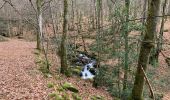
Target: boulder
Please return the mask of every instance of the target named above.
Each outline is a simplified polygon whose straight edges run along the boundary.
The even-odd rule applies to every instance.
[[[71,91],[75,93],[78,93],[79,92],[78,89],[77,89],[70,83],[66,82],[61,86],[66,90],[67,90]]]

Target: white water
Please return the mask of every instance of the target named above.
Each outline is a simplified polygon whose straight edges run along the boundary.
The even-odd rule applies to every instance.
[[[81,78],[84,79],[91,79],[95,77],[88,69],[89,68],[95,68],[93,67],[95,63],[95,61],[92,62],[84,66],[84,70],[82,72],[81,70],[82,76]]]

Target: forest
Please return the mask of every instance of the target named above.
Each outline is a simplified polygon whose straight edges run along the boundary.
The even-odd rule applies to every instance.
[[[170,100],[170,0],[0,0],[0,100]]]

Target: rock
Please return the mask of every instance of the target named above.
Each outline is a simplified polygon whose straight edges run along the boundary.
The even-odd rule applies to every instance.
[[[54,86],[54,84],[52,83],[48,83],[47,86],[49,88],[53,88]]]
[[[72,94],[73,100],[82,100],[82,99],[78,94],[74,93]]]
[[[1,42],[8,40],[4,37],[0,35],[0,42]]]
[[[61,86],[66,90],[67,90],[71,91],[75,93],[78,93],[79,92],[78,89],[77,89],[70,83],[66,82]]]
[[[57,90],[60,92],[63,92],[64,91],[63,87],[59,87]]]
[[[61,100],[71,100],[71,98],[67,92],[66,92],[62,94],[63,99]],[[57,98],[57,100],[58,100],[58,99]]]
[[[54,92],[55,93],[51,93],[49,94],[50,100],[52,99],[53,100],[64,100],[62,96]]]
[[[81,67],[79,66],[75,66],[77,67],[72,67],[71,70],[72,74],[77,75],[79,75],[81,71]]]

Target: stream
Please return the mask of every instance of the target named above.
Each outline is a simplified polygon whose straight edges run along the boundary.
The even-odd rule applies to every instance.
[[[76,64],[81,64],[82,65],[82,69],[80,73],[80,77],[83,79],[93,79],[95,77],[96,73],[96,60],[89,57],[84,54],[79,54],[78,57],[78,62],[77,60]]]

